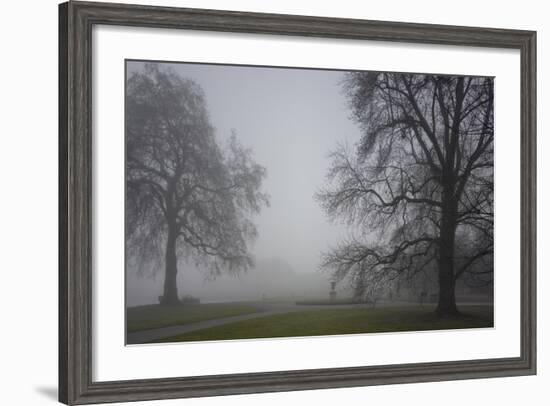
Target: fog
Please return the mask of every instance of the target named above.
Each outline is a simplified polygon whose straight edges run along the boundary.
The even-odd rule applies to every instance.
[[[183,77],[194,80],[204,91],[212,125],[216,128],[217,139],[223,144],[234,129],[242,144],[252,149],[255,160],[268,170],[263,189],[270,194],[270,207],[264,208],[255,220],[260,234],[250,249],[256,261],[256,267],[245,274],[234,277],[223,276],[214,281],[206,280],[204,272],[182,261],[179,266],[178,287],[181,296],[189,294],[198,297],[203,301],[220,301],[257,299],[263,297],[328,296],[329,287],[328,276],[318,270],[320,253],[348,234],[343,226],[329,221],[314,198],[315,192],[324,184],[329,162],[326,155],[339,143],[355,143],[360,137],[359,129],[349,118],[349,110],[340,86],[344,72],[336,71],[175,63],[163,64],[168,65]],[[156,303],[162,292],[163,270],[161,265],[155,275],[139,275],[132,269],[127,269],[127,305]],[[128,61],[128,74],[143,69],[144,63]]]

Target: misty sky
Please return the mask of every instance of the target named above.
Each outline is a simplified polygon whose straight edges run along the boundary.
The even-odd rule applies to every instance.
[[[330,223],[313,196],[325,183],[325,178],[330,161],[326,155],[339,143],[353,144],[359,140],[359,129],[349,118],[350,113],[341,86],[344,72],[316,70],[174,63],[164,64],[171,67],[182,76],[194,80],[203,88],[211,121],[219,141],[224,143],[234,129],[240,142],[253,150],[254,159],[268,170],[263,189],[270,194],[270,207],[264,209],[255,219],[260,235],[252,247],[252,252],[256,259],[262,260],[275,258],[283,260],[295,273],[308,274],[317,272],[321,252],[334,245],[347,234],[343,226]],[[154,280],[144,278],[138,279],[129,271],[128,304],[147,302],[160,295],[163,275],[163,269]],[[204,282],[199,271],[193,270],[188,272],[180,266],[178,285],[180,293],[190,293],[190,287],[223,291],[225,285],[220,282]],[[127,62],[128,73],[142,69],[144,62]],[[241,281],[224,283],[242,284],[246,276]]]

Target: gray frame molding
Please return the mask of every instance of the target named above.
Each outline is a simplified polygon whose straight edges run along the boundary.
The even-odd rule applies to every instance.
[[[536,106],[536,33],[532,31],[480,28],[267,14],[98,3],[70,2],[59,5],[59,401],[68,404],[80,404],[299,390],[524,375],[536,374]],[[91,122],[92,101],[91,96],[91,32],[94,24],[288,35],[484,47],[519,49],[521,54],[521,352],[518,358],[484,359],[463,361],[255,373],[195,377],[99,382],[92,381],[91,300],[92,296],[91,261],[91,179],[92,175]]]

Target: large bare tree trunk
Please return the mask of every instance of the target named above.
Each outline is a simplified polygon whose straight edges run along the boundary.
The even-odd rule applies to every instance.
[[[177,234],[176,236],[175,227],[170,224],[168,226],[168,235],[166,247],[165,266],[165,270],[164,293],[161,299],[161,305],[175,305],[180,303],[177,290],[177,267],[176,244]]]
[[[439,264],[439,270],[438,274],[439,282],[439,299],[436,311],[439,315],[446,316],[458,314],[455,297],[455,278],[454,271],[455,241],[457,214],[457,204],[449,188],[444,186],[441,224],[440,229]]]

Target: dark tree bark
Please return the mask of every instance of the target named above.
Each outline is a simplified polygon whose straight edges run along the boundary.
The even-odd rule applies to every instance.
[[[455,296],[455,249],[456,227],[457,208],[454,199],[454,194],[444,188],[442,209],[441,216],[441,224],[439,238],[439,257],[438,266],[439,298],[436,312],[441,315],[454,315],[458,313]]]
[[[178,295],[177,284],[177,276],[178,270],[177,266],[176,243],[177,238],[176,227],[173,221],[168,223],[168,233],[166,241],[165,262],[165,277],[163,294],[161,304],[166,305],[175,305],[180,303]]]

